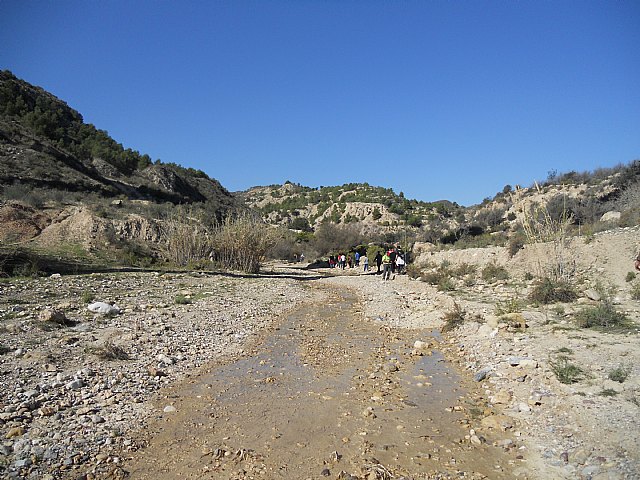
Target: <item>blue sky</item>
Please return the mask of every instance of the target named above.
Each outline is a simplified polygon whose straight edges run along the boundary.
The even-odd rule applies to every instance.
[[[162,160],[204,170],[231,191],[289,181],[311,186],[366,182],[404,192],[407,197],[428,201],[447,199],[466,205],[478,203],[510,184],[530,185],[534,180],[545,180],[549,171],[591,170],[640,159],[640,1],[600,1],[305,1],[134,1],[44,1],[0,0],[0,67],[53,93],[123,145]]]

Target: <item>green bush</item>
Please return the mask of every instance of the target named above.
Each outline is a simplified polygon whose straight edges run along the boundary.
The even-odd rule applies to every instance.
[[[631,372],[631,366],[627,366],[620,364],[609,372],[608,377],[610,380],[622,383],[626,380]]]
[[[84,290],[82,293],[81,298],[82,303],[86,304],[90,303],[96,298],[94,294],[88,290]]]
[[[502,266],[498,265],[495,263],[488,263],[483,269],[481,274],[484,281],[489,282],[494,282],[500,280],[505,280],[509,278],[509,275],[506,269]]]
[[[559,381],[564,384],[570,384],[577,383],[585,377],[585,373],[583,369],[569,362],[569,357],[561,356],[555,361],[550,362],[551,368]]]
[[[625,278],[626,283],[627,282],[631,282],[636,278],[636,274],[637,273],[629,271],[631,272],[628,272]]]
[[[603,302],[595,306],[587,307],[577,313],[575,318],[578,325],[583,328],[600,327],[613,327],[628,326],[630,321],[626,314],[617,311],[613,305],[609,302]]]
[[[522,308],[521,302],[517,297],[512,297],[512,298],[497,302],[495,308],[495,315],[500,316],[512,313],[517,313],[521,312]]]
[[[184,305],[192,303],[191,299],[186,297],[185,295],[180,294],[175,297],[175,303],[180,305]]]
[[[447,276],[443,276],[440,280],[437,285],[437,289],[440,291],[451,291],[455,290],[455,285],[451,277]]]
[[[553,280],[547,277],[540,280],[534,287],[529,296],[530,300],[543,304],[548,304],[558,302],[570,302],[575,300],[578,296],[573,286],[562,280]]]

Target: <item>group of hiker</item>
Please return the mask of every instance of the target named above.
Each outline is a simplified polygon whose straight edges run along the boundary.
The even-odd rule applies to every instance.
[[[377,268],[376,274],[382,273],[382,280],[389,280],[392,274],[404,274],[406,263],[405,257],[396,247],[383,252],[377,251],[376,255],[373,259]],[[357,250],[353,255],[351,254],[340,253],[336,255],[330,255],[328,262],[330,268],[338,268],[342,269],[363,267],[363,273],[369,273],[369,259],[366,254],[361,255]]]

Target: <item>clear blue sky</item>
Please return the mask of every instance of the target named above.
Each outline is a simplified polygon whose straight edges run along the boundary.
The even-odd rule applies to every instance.
[[[58,96],[125,146],[162,160],[204,170],[231,191],[288,180],[310,186],[363,182],[403,191],[407,197],[428,201],[447,199],[466,205],[478,203],[508,184],[530,185],[534,180],[545,180],[549,171],[591,170],[640,159],[640,4],[639,0],[599,1],[352,1],[348,0],[176,1],[160,0],[56,1],[0,0],[0,67]]]

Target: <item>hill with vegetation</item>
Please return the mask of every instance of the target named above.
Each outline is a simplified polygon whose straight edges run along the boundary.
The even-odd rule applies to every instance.
[[[217,182],[202,171],[152,160],[149,155],[124,147],[109,136],[107,132],[83,121],[82,115],[51,94],[16,77],[10,71],[0,71],[0,183],[4,188],[4,198],[11,197],[15,186],[21,196],[41,197],[41,201],[59,199],[72,193],[78,193],[83,198],[89,195],[112,199],[145,200],[156,203],[210,203],[213,211],[234,206],[233,196]]]
[[[334,238],[348,239],[352,246],[374,242],[381,244],[401,243],[406,250],[416,243],[431,245],[431,248],[461,248],[493,245],[504,246],[510,244],[513,250],[524,242],[524,229],[532,219],[538,220],[543,217],[552,222],[566,220],[570,230],[576,234],[590,234],[618,226],[632,226],[640,223],[640,161],[636,160],[626,165],[619,165],[590,172],[549,173],[545,181],[526,187],[507,185],[493,197],[488,197],[479,205],[464,207],[449,201],[425,202],[406,198],[402,192],[397,194],[390,188],[376,187],[363,183],[352,183],[339,186],[308,187],[286,181],[283,185],[255,187],[239,194],[246,205],[258,212],[266,222],[298,232],[290,238],[289,251],[306,250],[321,255],[336,249],[348,249],[349,245]]]
[[[0,71],[0,246],[6,252],[8,248],[14,258],[16,248],[36,247],[65,256],[82,256],[82,264],[98,254],[105,261],[120,263],[147,263],[159,259],[160,244],[169,219],[220,221],[229,213],[244,209],[237,199],[217,181],[201,171],[151,159],[149,155],[124,147],[104,131],[84,122],[82,115],[53,95],[16,77],[10,71]]]
[[[304,252],[307,258],[321,258],[337,251],[363,250],[368,245],[386,246],[395,244],[408,251],[415,245],[431,249],[507,245],[514,251],[523,244],[524,231],[533,217],[556,221],[564,219],[575,233],[582,235],[617,226],[632,226],[640,223],[640,161],[589,172],[549,173],[547,180],[527,187],[506,185],[500,192],[469,208],[446,200],[427,202],[410,199],[388,187],[357,183],[334,186],[309,187],[291,183],[258,187],[232,194],[202,171],[152,159],[147,155],[123,146],[104,131],[84,122],[82,115],[53,95],[14,76],[10,71],[1,71],[0,82],[0,249],[34,246],[59,256],[80,256],[82,265],[95,256],[120,264],[142,265],[167,260],[179,265],[219,258],[214,253],[214,232],[233,213],[248,212],[265,222],[258,226],[253,219],[241,227],[242,240],[268,238],[276,244],[266,254],[272,258],[292,259]],[[260,252],[268,246],[242,245],[243,252]],[[270,225],[269,235],[248,235],[249,230],[262,231]],[[222,244],[239,245],[244,242],[229,236]],[[219,255],[231,259],[235,254],[227,253]]]

